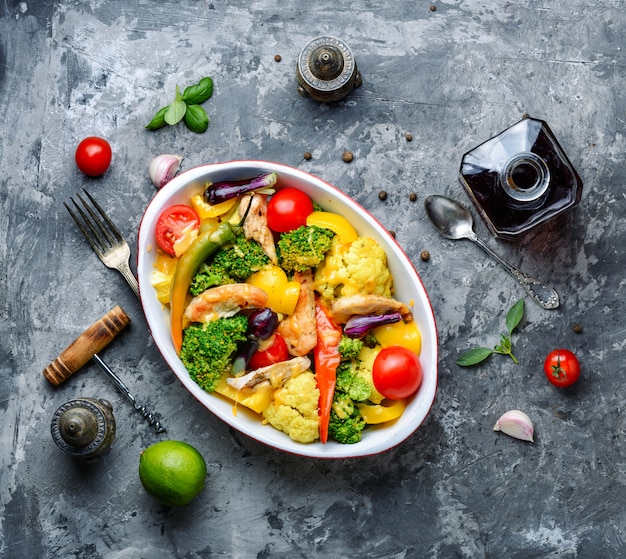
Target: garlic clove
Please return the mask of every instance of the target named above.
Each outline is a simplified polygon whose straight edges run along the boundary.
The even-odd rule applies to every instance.
[[[151,162],[148,170],[150,178],[156,188],[160,189],[174,177],[179,169],[183,156],[168,154],[163,154],[154,158]]]
[[[500,431],[508,435],[521,440],[533,442],[534,428],[531,419],[523,412],[519,410],[510,410],[503,414],[496,422],[493,428],[494,431]]]

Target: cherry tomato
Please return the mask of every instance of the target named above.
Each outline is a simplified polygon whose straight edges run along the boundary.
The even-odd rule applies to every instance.
[[[107,170],[110,164],[112,156],[112,151],[109,143],[104,139],[99,137],[91,136],[82,140],[77,147],[75,154],[76,163],[79,169],[88,176],[100,176]]]
[[[286,343],[282,336],[276,332],[274,335],[272,344],[264,350],[255,352],[249,362],[248,369],[254,370],[290,359]]]
[[[192,235],[195,235],[200,226],[200,218],[194,209],[188,205],[178,204],[170,207],[163,211],[157,221],[155,234],[158,245],[166,252],[172,256],[178,256],[176,249],[176,244],[185,242],[186,239],[189,243],[193,240]]]
[[[546,376],[550,383],[557,387],[565,387],[570,386],[576,382],[580,375],[580,364],[574,353],[565,349],[557,349],[548,354],[545,360],[543,369]]]
[[[273,231],[281,233],[287,232],[298,228],[303,225],[306,225],[306,219],[314,210],[313,204],[310,198],[303,192],[295,188],[287,188],[277,191],[268,202],[267,215],[268,226]]]
[[[422,383],[423,373],[418,356],[407,348],[400,346],[388,346],[380,351],[374,361],[372,372],[374,386],[378,392],[388,399],[397,400],[409,397],[416,392]]]

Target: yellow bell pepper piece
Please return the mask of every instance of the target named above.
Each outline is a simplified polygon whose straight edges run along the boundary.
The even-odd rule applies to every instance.
[[[415,321],[405,322],[399,322],[380,326],[370,331],[383,347],[398,345],[405,347],[410,350],[419,355],[421,350],[421,335],[418,327]]]
[[[237,197],[214,205],[209,204],[205,202],[201,194],[197,194],[191,197],[191,204],[201,219],[215,218],[224,214],[232,208],[237,201]]]
[[[178,258],[171,256],[161,249],[159,248],[157,252],[153,266],[155,269],[167,275],[173,275],[176,268],[178,262]]]
[[[246,407],[259,414],[269,407],[272,402],[275,390],[270,384],[264,385],[259,385],[253,390],[237,390],[226,383],[224,378],[214,391],[228,398],[238,404]]]
[[[169,304],[170,298],[170,290],[171,284],[178,259],[169,255],[158,248],[154,264],[154,269],[151,275],[151,285],[155,288],[158,300],[164,305]]]
[[[282,268],[272,265],[256,272],[248,278],[247,283],[264,290],[268,295],[267,306],[276,312],[288,315],[293,314],[300,292],[300,283],[295,281],[289,281],[285,272]]]
[[[334,213],[322,211],[315,211],[307,217],[306,222],[307,226],[317,226],[323,228],[329,229],[339,236],[339,237],[343,245],[355,241],[358,237],[358,233],[345,217]]]
[[[384,400],[380,405],[373,405],[362,403],[358,403],[356,404],[362,416],[367,424],[379,424],[394,420],[400,417],[406,407],[407,401],[405,398],[400,400]]]
[[[173,275],[168,275],[158,270],[153,270],[151,274],[151,286],[155,289],[158,301],[163,305],[169,304],[170,298],[170,292],[171,282],[173,278]]]

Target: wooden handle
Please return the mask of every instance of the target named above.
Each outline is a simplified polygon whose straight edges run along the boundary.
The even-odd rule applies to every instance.
[[[56,386],[66,380],[84,365],[97,353],[107,346],[115,337],[121,331],[130,323],[130,319],[121,307],[117,306],[89,327],[65,349],[61,353],[58,357],[43,370],[43,374],[49,382]]]

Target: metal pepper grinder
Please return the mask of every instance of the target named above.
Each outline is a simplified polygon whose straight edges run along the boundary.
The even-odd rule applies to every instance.
[[[362,79],[357,67],[356,61],[350,48],[345,42],[337,38],[329,36],[323,36],[314,39],[303,48],[298,59],[296,71],[298,83],[298,93],[304,97],[308,97],[321,102],[335,102],[346,96],[353,88],[358,87],[362,84]]]
[[[114,439],[116,427],[111,404],[108,400],[88,398],[79,398],[68,401],[57,409],[51,421],[51,430],[52,438],[60,449],[74,457],[83,458],[91,458],[100,454],[110,447]]]

